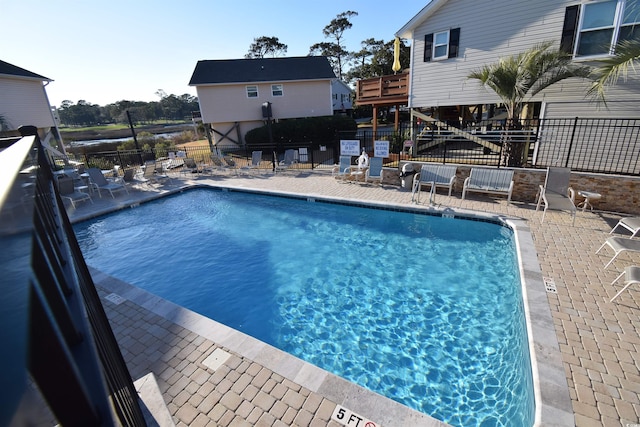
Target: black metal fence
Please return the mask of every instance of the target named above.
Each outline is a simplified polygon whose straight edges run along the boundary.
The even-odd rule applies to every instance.
[[[640,175],[640,119],[572,119],[541,119],[520,121],[515,128],[507,124],[506,120],[495,120],[448,122],[422,120],[404,124],[396,131],[389,127],[382,127],[374,134],[371,129],[359,129],[355,135],[366,152],[373,153],[374,140],[386,140],[390,142],[390,155],[385,166],[399,166],[398,160],[495,166],[510,166],[540,168],[551,166],[564,166],[576,171],[628,175]],[[195,147],[179,148],[185,156],[194,158],[198,163],[210,163],[210,155],[227,155],[250,163],[252,151],[262,151],[262,168],[269,168],[275,157],[276,162],[282,162],[286,149],[295,150],[296,161],[291,168],[312,169],[337,163],[340,152],[340,139],[354,139],[353,132],[337,133],[334,141],[320,144],[309,142],[239,146],[211,147],[207,144]],[[160,150],[141,151],[135,150],[102,152],[87,154],[78,160],[90,167],[110,169],[115,165],[126,166],[142,165],[145,160],[161,160],[169,158],[169,151],[164,148]]]
[[[211,156],[225,157],[230,156],[242,165],[250,164],[253,151],[262,151],[260,167],[266,169],[273,168],[274,161],[278,164],[284,161],[284,154],[286,150],[294,150],[295,155],[293,164],[288,167],[294,169],[314,169],[322,165],[333,165],[338,155],[336,151],[336,144],[318,144],[311,142],[303,142],[301,143],[271,144],[255,144],[243,147],[234,146],[216,147],[211,147],[207,144],[192,146],[186,146],[174,149],[148,150],[125,150],[98,152],[85,154],[75,160],[83,163],[88,167],[96,167],[104,170],[112,169],[117,165],[123,167],[139,166],[150,160],[162,161],[169,160],[170,156],[193,158],[198,165],[211,165]]]
[[[355,136],[368,151],[373,151],[373,140],[390,140],[390,151],[403,159],[417,161],[502,166],[517,166],[539,168],[551,166],[565,166],[577,171],[629,175],[640,175],[640,119],[590,119],[572,118],[568,119],[541,119],[520,121],[517,129],[508,128],[506,120],[496,120],[448,122],[443,125],[433,122],[406,124],[396,131],[384,127],[375,134],[370,130],[360,130]],[[517,154],[514,164],[508,162],[507,145]]]
[[[10,373],[3,374],[0,411],[0,423],[22,410],[33,412],[33,408],[18,406],[19,401],[28,393],[27,378],[31,377],[37,386],[33,388],[47,404],[56,422],[66,426],[146,426],[137,394],[76,239],[61,198],[56,189],[51,168],[33,128],[25,136],[0,153],[0,163],[6,172],[13,171],[12,176],[0,183],[0,238],[3,249],[0,260],[4,277],[2,282],[3,298],[0,302],[1,334],[4,350],[0,360]]]

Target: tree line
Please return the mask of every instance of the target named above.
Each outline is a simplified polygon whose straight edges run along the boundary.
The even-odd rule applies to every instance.
[[[353,83],[357,80],[393,74],[392,65],[393,65],[394,39],[387,41],[370,38],[361,42],[361,50],[354,52],[347,50],[345,43],[345,32],[353,26],[351,19],[359,14],[354,11],[347,11],[337,15],[333,20],[323,28],[323,33],[327,41],[315,43],[309,47],[309,55],[317,55],[326,56],[329,60],[337,77],[347,83]],[[280,41],[277,37],[262,36],[254,39],[245,57],[246,59],[283,56],[287,53],[288,46]],[[405,44],[405,40],[400,39],[400,58],[401,69],[409,68],[410,62],[410,48]]]
[[[123,100],[104,106],[93,104],[84,100],[80,100],[76,103],[65,99],[57,110],[62,124],[69,126],[91,126],[109,123],[128,123],[127,110],[134,124],[148,124],[162,120],[177,121],[191,120],[192,111],[199,111],[198,98],[189,94],[177,95],[172,94],[168,95],[160,88],[156,93],[161,100],[148,102]]]

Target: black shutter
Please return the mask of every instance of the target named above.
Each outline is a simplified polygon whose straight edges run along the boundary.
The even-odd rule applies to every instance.
[[[460,28],[450,29],[449,40],[449,51],[448,58],[453,58],[458,57],[459,47]]]
[[[433,33],[431,33],[425,35],[425,39],[424,58],[424,62],[429,62],[431,61],[433,45]]]
[[[575,5],[573,6],[568,6],[565,12],[565,16],[561,38],[560,45],[560,51],[565,53],[572,54],[574,47],[577,28],[580,10],[580,5]]]

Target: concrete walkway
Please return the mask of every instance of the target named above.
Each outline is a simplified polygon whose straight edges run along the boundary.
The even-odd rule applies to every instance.
[[[347,382],[220,325],[96,271],[93,276],[105,301],[105,307],[134,380],[153,372],[176,425],[202,426],[281,425],[340,426],[333,413],[342,407],[383,426],[443,425],[437,421]],[[504,215],[524,219],[529,227],[547,290],[546,294],[555,330],[547,331],[558,342],[576,426],[624,426],[640,423],[639,289],[630,288],[613,303],[608,301],[623,285],[610,283],[626,265],[640,264],[640,254],[622,254],[606,271],[602,268],[614,253],[605,249],[595,254],[621,215],[603,212],[579,212],[573,228],[569,214],[549,212],[544,224],[540,224],[541,213],[535,211],[535,206],[516,202],[508,205],[503,197],[492,198],[473,195],[463,202],[457,194],[450,198],[440,191],[435,202],[442,207]],[[325,172],[290,172],[283,174],[226,175],[196,178],[194,184],[265,190],[411,206],[411,194],[396,187],[339,183]],[[117,206],[123,207],[147,198],[158,196],[186,183],[176,179],[166,188],[145,188],[111,199],[95,199],[95,205],[85,204],[70,213],[72,219],[86,218]]]

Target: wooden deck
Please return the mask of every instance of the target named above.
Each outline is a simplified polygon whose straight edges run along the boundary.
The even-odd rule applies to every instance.
[[[408,100],[408,91],[409,73],[399,73],[401,74],[389,75],[362,80],[357,81],[356,92],[356,105],[371,105],[378,106],[407,104]]]

